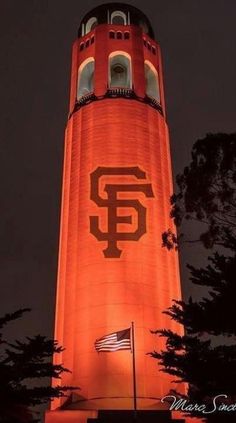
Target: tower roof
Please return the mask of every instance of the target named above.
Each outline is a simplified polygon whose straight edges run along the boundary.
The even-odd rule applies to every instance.
[[[120,3],[106,3],[94,8],[87,13],[82,20],[80,24],[78,32],[78,36],[81,37],[84,33],[83,28],[86,28],[88,22],[94,20],[94,23],[99,24],[114,23],[112,17],[117,16],[124,16],[125,20],[125,24],[137,25],[142,27],[143,31],[148,34],[152,38],[154,38],[154,32],[151,25],[149,20],[144,13],[135,7],[125,3]],[[89,32],[85,30],[85,33]]]

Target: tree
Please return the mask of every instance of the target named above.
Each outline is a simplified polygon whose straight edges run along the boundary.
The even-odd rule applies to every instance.
[[[211,248],[215,246],[220,246],[236,251],[236,140],[236,134],[209,134],[203,139],[197,141],[194,145],[192,151],[192,159],[190,165],[185,168],[182,174],[178,175],[176,179],[179,192],[171,197],[171,215],[177,227],[181,226],[185,220],[190,220],[199,222],[205,227],[200,234],[199,238],[195,240],[191,240],[185,239],[185,242],[201,242],[207,248]],[[170,249],[179,244],[184,239],[184,234],[180,233],[178,237],[169,230],[163,234],[163,245]]]
[[[178,193],[172,196],[171,201],[172,206],[171,215],[178,227],[182,226],[184,220],[192,220],[201,223],[199,239],[186,239],[186,235],[182,233],[177,236],[169,230],[163,234],[163,245],[170,249],[178,247],[184,242],[201,242],[207,249],[219,246],[224,248],[221,253],[214,251],[208,259],[208,266],[198,269],[188,264],[191,275],[191,282],[209,289],[208,296],[198,301],[193,301],[191,296],[187,302],[181,301],[174,301],[172,307],[163,312],[185,327],[184,337],[164,329],[153,332],[166,339],[166,351],[152,351],[151,356],[156,358],[162,366],[162,370],[174,376],[178,382],[187,382],[188,386],[187,398],[191,401],[200,401],[210,404],[215,396],[223,393],[228,395],[228,402],[236,401],[236,348],[235,337],[236,333],[235,318],[235,302],[236,286],[235,282],[236,266],[236,134],[208,134],[205,138],[196,142],[193,147],[191,163],[177,179]],[[223,421],[232,421],[232,413],[216,413],[207,415],[208,422]],[[225,344],[225,338],[212,338],[212,336],[223,335],[232,341]],[[197,412],[191,415],[199,415]]]
[[[19,318],[30,309],[21,309],[13,313],[7,314],[0,319],[0,396],[1,400],[0,405],[0,423],[15,423],[38,422],[34,419],[30,408],[47,402],[57,397],[66,396],[66,392],[76,388],[75,387],[59,386],[52,387],[49,383],[49,378],[53,378],[60,379],[61,373],[70,371],[61,364],[57,365],[52,363],[52,356],[63,351],[63,347],[59,346],[57,341],[48,339],[44,336],[39,335],[32,337],[27,337],[24,342],[17,340],[12,343],[7,342],[3,337],[2,330],[6,324]],[[47,383],[37,383],[46,379]]]
[[[212,256],[208,258],[209,264],[204,268],[196,269],[195,267],[188,265],[192,276],[190,278],[191,282],[197,285],[209,288],[208,296],[195,303],[190,296],[188,303],[181,301],[175,301],[172,307],[166,313],[173,319],[177,321],[184,326],[186,331],[190,334],[203,334],[207,333],[214,336],[221,335],[231,337],[236,336],[235,313],[235,303],[236,285],[235,281],[236,269],[236,255],[226,257],[216,252]]]

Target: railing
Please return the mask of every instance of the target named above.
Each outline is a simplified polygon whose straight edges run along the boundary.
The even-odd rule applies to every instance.
[[[161,105],[156,99],[152,97],[146,96],[145,98],[145,102],[149,104],[153,107],[157,109],[161,112],[162,115],[163,113],[163,111]]]
[[[88,93],[82,96],[77,100],[77,104],[82,105],[86,104],[91,101],[96,99],[96,97],[94,93],[93,92],[89,92],[91,93]]]
[[[70,112],[69,118],[71,117],[73,113],[80,109],[83,106],[92,102],[93,101],[98,101],[107,98],[113,98],[122,97],[128,99],[133,99],[143,103],[149,104],[149,105],[157,110],[163,115],[163,111],[161,106],[160,104],[155,98],[147,96],[143,97],[139,97],[135,94],[134,90],[130,88],[118,87],[109,87],[107,90],[106,94],[98,97],[92,92],[86,94],[82,96],[77,100],[76,100],[74,108],[72,112],[71,114]]]
[[[133,90],[134,89],[122,87],[109,87],[107,91],[107,96],[110,97],[120,97],[133,98],[137,96],[135,94]]]

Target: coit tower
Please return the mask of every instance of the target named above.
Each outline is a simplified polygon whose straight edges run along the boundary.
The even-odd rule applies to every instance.
[[[94,345],[95,341],[105,335],[127,329],[134,322],[135,334],[137,409],[160,409],[160,399],[175,387],[167,374],[160,372],[156,361],[146,353],[163,348],[163,341],[152,334],[151,330],[165,328],[180,331],[173,322],[162,312],[172,305],[172,299],[181,299],[178,258],[176,251],[169,251],[162,247],[162,233],[169,228],[174,230],[170,215],[170,197],[172,193],[172,177],[168,130],[166,119],[163,77],[160,48],[149,21],[143,13],[134,7],[120,3],[112,3],[96,7],[83,18],[78,33],[78,37],[73,44],[69,110],[65,139],[59,251],[55,330],[55,338],[66,348],[59,357],[55,357],[55,363],[61,363],[72,372],[64,373],[60,382],[62,385],[79,386],[79,390],[74,392],[71,401],[60,399],[53,402],[52,409],[74,410],[132,409],[133,403],[132,361],[130,351],[98,352]]]

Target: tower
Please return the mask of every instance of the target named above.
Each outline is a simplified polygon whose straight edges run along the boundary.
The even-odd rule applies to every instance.
[[[70,403],[62,405],[65,400],[54,400],[52,410],[61,407],[75,417],[78,410],[123,409],[132,409],[132,364],[130,351],[118,351],[114,353],[98,353],[94,347],[95,340],[107,334],[128,328],[133,320],[135,327],[137,396],[139,409],[161,409],[160,400],[173,387],[170,376],[158,371],[157,362],[146,354],[162,346],[161,339],[157,339],[150,331],[159,328],[169,328],[178,332],[175,322],[170,321],[162,312],[171,305],[173,299],[181,299],[178,259],[177,253],[162,248],[161,234],[168,228],[174,229],[170,216],[169,198],[172,193],[172,180],[168,130],[166,120],[160,47],[156,41],[149,21],[142,12],[126,4],[113,3],[100,6],[89,12],[82,20],[77,38],[73,45],[69,115],[66,128],[62,196],[55,332],[55,337],[66,349],[57,360],[72,371],[62,376],[61,385],[80,386]],[[49,422],[53,412],[47,418]]]

